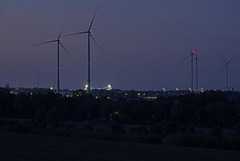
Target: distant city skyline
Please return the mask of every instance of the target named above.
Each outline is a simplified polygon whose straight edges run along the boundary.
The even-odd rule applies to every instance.
[[[240,91],[240,78],[238,74],[240,67],[238,61],[240,57],[240,9],[240,1],[236,0],[227,1],[223,0],[180,0],[163,1],[155,0],[123,0],[119,1],[105,0],[62,0],[40,1],[24,0],[20,1],[14,0],[0,0],[0,7],[0,77],[0,87],[8,82],[13,87],[37,87],[39,82],[39,87],[48,88],[52,87],[56,89],[57,74],[56,69],[56,52],[57,46],[53,44],[42,47],[37,47],[33,45],[56,37],[59,33],[62,23],[65,22],[62,36],[84,30],[88,28],[97,4],[100,3],[93,27],[93,35],[107,54],[103,54],[92,42],[91,47],[91,86],[97,88],[106,86],[110,83],[114,89],[157,90],[164,88],[168,90],[178,88],[187,90],[190,86],[190,64],[179,65],[180,60],[189,55],[189,39],[191,42],[193,51],[198,50],[199,57],[203,59],[205,63],[199,63],[198,68],[199,73],[198,88],[211,89],[226,89],[226,83],[225,79],[226,69],[225,61],[229,59],[228,70],[228,87]],[[60,54],[60,70],[61,88],[75,89],[84,88],[87,83],[87,35],[81,35],[68,38],[62,38],[61,41],[68,50],[72,57],[71,59],[62,52]],[[194,77],[194,88],[195,86],[195,75]],[[190,59],[185,63],[190,63]]]

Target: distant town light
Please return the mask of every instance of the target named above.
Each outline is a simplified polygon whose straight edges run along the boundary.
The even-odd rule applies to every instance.
[[[108,88],[108,90],[112,90],[112,87],[109,83]]]
[[[53,87],[50,87],[50,90],[53,90]]]
[[[88,85],[86,83],[84,90],[87,90],[88,89]]]
[[[166,92],[166,89],[164,88],[161,89],[163,90],[161,91]]]
[[[145,97],[148,99],[157,99],[157,97]]]
[[[179,89],[177,88],[174,90],[179,91]]]

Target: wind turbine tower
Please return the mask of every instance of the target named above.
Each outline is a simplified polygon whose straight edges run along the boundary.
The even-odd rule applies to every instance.
[[[90,59],[91,57],[90,56],[91,52],[90,51],[91,47],[90,42],[91,44],[91,39],[92,39],[99,49],[104,53],[103,49],[99,46],[97,42],[94,38],[92,34],[92,33],[91,29],[95,18],[98,7],[98,4],[95,10],[94,15],[87,31],[80,32],[67,35],[63,36],[66,37],[76,35],[83,34],[87,34],[88,36],[88,63],[87,61],[88,68],[88,72],[87,87],[86,85],[87,89],[87,93],[90,94],[91,90],[90,85],[91,84],[90,81],[90,75],[91,77],[90,68],[91,64]]]
[[[180,62],[179,64],[181,64],[185,61],[190,57],[190,64],[191,62],[190,69],[190,81],[191,79],[190,84],[191,92],[193,92],[193,73],[194,75],[193,70],[193,64],[194,60],[193,56],[195,55],[193,51],[192,50],[190,41],[189,40],[190,50],[190,55],[189,55]]]
[[[225,90],[228,91],[228,65],[229,61],[227,59],[225,62],[226,66],[226,70],[225,73],[226,71],[225,76],[225,82],[226,80],[225,84],[226,82]]]
[[[191,89],[193,92],[193,58],[194,52],[191,51]]]
[[[64,51],[68,54],[69,54],[65,47],[64,47],[60,41],[61,36],[63,27],[63,25],[57,38],[57,39],[49,41],[43,42],[36,45],[42,45],[44,44],[55,43],[56,41],[57,45],[57,92],[59,95],[60,87],[60,67],[59,58],[60,60],[59,56],[60,50],[60,45]]]
[[[191,58],[191,91],[193,91],[193,74],[194,76],[193,69],[193,65],[194,59],[193,61],[194,52],[192,51],[191,42],[189,41],[190,50],[191,56],[190,54]]]
[[[199,57],[197,55],[196,57],[196,93],[198,93],[198,61]]]

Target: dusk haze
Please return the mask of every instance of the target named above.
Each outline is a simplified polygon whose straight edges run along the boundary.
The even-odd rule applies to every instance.
[[[160,90],[164,88],[171,90],[176,88],[183,89],[190,89],[190,58],[179,66],[179,62],[190,54],[189,40],[193,49],[203,61],[199,63],[199,88],[210,89],[225,89],[225,60],[229,59],[229,88],[240,89],[238,72],[240,68],[238,64],[240,50],[239,46],[240,36],[240,12],[239,8],[240,4],[239,0],[213,0],[209,1],[183,0],[160,1],[156,0],[123,0],[119,1],[105,0],[98,1],[92,0],[53,0],[49,1],[15,0],[0,0],[0,23],[1,27],[0,34],[1,54],[0,61],[1,75],[0,80],[1,86],[8,82],[11,87],[37,87],[37,70],[39,77],[39,86],[43,88],[56,88],[57,75],[56,70],[56,50],[57,46],[52,44],[36,47],[35,44],[45,41],[55,39],[59,32],[63,23],[63,35],[84,31],[88,28],[97,5],[99,5],[92,29],[92,34],[105,53],[105,55],[92,41],[91,48],[91,87],[96,88],[101,88],[111,84],[114,89],[154,90]],[[64,52],[60,52],[60,72],[61,88],[74,89],[84,88],[87,83],[87,34],[63,38],[61,41],[72,57],[68,57]]]

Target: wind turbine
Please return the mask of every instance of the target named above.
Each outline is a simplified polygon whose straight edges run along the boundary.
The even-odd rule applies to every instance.
[[[196,66],[196,81],[195,79],[196,82],[195,84],[196,88],[195,86],[196,90],[196,93],[198,93],[198,76],[199,78],[198,71],[198,64],[199,58],[197,48],[196,49],[196,56],[195,54],[196,58],[195,56]],[[201,58],[200,61],[202,61]]]
[[[198,61],[199,57],[197,55],[195,59],[196,59],[196,93],[198,93]]]
[[[201,58],[198,56],[199,52],[200,51],[196,51],[196,54],[193,54],[197,57],[194,59],[196,62],[196,93],[198,93],[199,79],[199,67],[198,64],[199,66],[199,61],[202,63],[207,64],[207,59],[201,56]]]
[[[88,36],[88,64],[87,62],[88,68],[88,74],[87,87],[86,85],[87,89],[87,93],[90,94],[91,91],[90,86],[90,64],[91,66],[90,61],[90,48],[91,50],[90,45],[91,41],[90,40],[92,39],[99,49],[104,53],[103,49],[99,46],[97,42],[92,35],[92,31],[91,30],[96,14],[98,8],[98,4],[95,10],[94,14],[88,29],[87,31],[79,32],[63,36],[63,37],[74,36],[72,35],[87,34]]]
[[[190,67],[191,72],[190,73],[191,81],[190,85],[191,89],[192,92],[193,90],[193,61],[194,63],[193,56],[195,55],[192,49],[190,41],[189,40],[190,51],[190,55],[189,55],[180,62],[179,64],[181,64],[187,59],[190,57],[191,66]]]
[[[199,50],[198,52],[196,48],[196,54],[193,54],[196,56],[194,60],[195,62],[196,60],[196,65],[195,63],[196,67],[195,66],[196,74],[195,72],[196,76],[196,78],[195,82],[196,80],[195,87],[196,93],[198,93],[198,87],[199,73],[199,69],[198,71],[199,67],[198,68],[199,61],[200,61],[204,63],[206,62],[202,60],[204,59],[200,59],[198,55],[199,54]]]
[[[49,41],[46,41],[38,44],[36,45],[40,45],[52,43],[57,43],[57,92],[59,95],[60,87],[60,75],[59,77],[60,73],[60,67],[59,58],[60,60],[59,56],[60,50],[60,45],[64,51],[68,54],[70,53],[66,50],[66,49],[62,44],[60,41],[60,40],[62,34],[63,26],[62,27],[57,38],[57,39]]]
[[[225,73],[226,71],[225,75],[225,79],[226,83],[225,81],[226,85],[226,91],[228,91],[228,67],[229,61],[227,59],[225,62],[226,66],[226,70]]]

